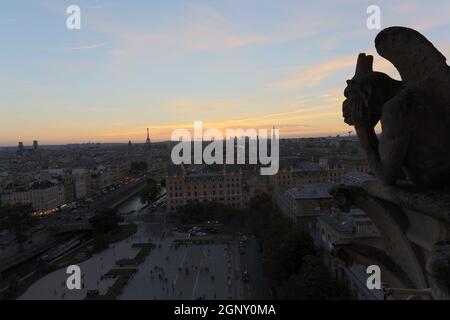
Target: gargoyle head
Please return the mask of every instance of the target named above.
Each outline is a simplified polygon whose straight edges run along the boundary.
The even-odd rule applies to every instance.
[[[347,86],[344,92],[346,99],[343,104],[343,113],[344,121],[350,125],[355,125],[356,121],[364,121],[374,128],[381,118],[383,105],[393,96],[393,88],[398,86],[399,82],[391,78],[387,75],[383,73],[373,71],[373,57],[360,54],[358,59],[355,76],[350,80],[347,81]]]

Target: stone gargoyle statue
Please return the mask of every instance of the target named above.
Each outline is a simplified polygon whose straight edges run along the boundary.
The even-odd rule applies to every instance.
[[[446,59],[420,32],[404,27],[390,27],[380,32],[376,38],[375,43],[378,54],[391,62],[399,72],[402,81],[395,80],[384,73],[373,71],[373,56],[362,53],[358,58],[355,76],[348,81],[344,94],[346,98],[343,104],[343,116],[346,123],[354,126],[362,148],[366,155],[369,166],[379,180],[385,185],[394,185],[400,180],[407,180],[415,185],[427,188],[450,185],[450,68],[446,63]],[[375,131],[377,123],[381,122],[381,133],[378,137]]]

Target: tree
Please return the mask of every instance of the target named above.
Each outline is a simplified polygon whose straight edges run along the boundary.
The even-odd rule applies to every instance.
[[[24,244],[28,238],[28,232],[31,228],[37,224],[37,218],[32,216],[31,214],[33,210],[30,204],[16,204],[11,206],[11,205],[0,207],[0,225],[4,228],[10,230],[14,232],[21,251],[24,249],[23,243]]]
[[[262,241],[266,258],[266,265],[267,273],[273,285],[277,286],[288,279],[300,269],[302,265],[303,259],[306,255],[315,255],[315,249],[313,241],[308,232],[299,227],[294,225],[290,219],[282,214],[276,211],[270,196],[266,194],[262,194],[255,197],[250,200],[247,220],[254,228],[258,236]]]
[[[135,174],[144,172],[147,170],[148,166],[146,162],[132,162],[130,166],[130,173]]]
[[[116,210],[107,208],[100,211],[94,216],[89,221],[92,226],[94,233],[101,234],[105,234],[117,229],[119,223],[123,221],[123,217],[119,216]]]
[[[305,256],[316,254],[313,241],[310,235],[305,231],[298,227],[289,228],[283,227],[275,231],[273,237],[267,245],[267,257],[268,265],[271,269],[270,274],[275,283],[280,283],[288,279],[302,268],[303,261]]]
[[[274,215],[274,208],[272,200],[270,196],[266,194],[260,194],[250,199],[249,203],[249,207],[247,211],[247,223],[253,227],[257,236],[262,236],[266,234],[267,228],[271,225],[271,221]]]
[[[108,241],[107,236],[103,233],[99,234],[96,234],[93,239],[93,248],[94,252],[99,252],[107,248],[108,246]]]
[[[156,200],[156,198],[160,195],[161,189],[160,185],[159,185],[152,179],[148,179],[147,181],[147,185],[143,190],[141,193],[141,203],[145,204],[150,203]]]
[[[48,273],[52,270],[52,266],[48,262],[43,260],[44,259],[39,259],[37,265],[37,270],[40,274],[44,275]]]
[[[304,256],[313,255],[315,254],[315,250],[313,241],[310,235],[305,231],[298,227],[295,227],[288,232],[284,234],[281,239],[279,250],[280,256],[280,263],[283,265],[285,273],[290,275],[294,273],[301,268]]]
[[[277,289],[278,298],[286,300],[319,300],[342,299],[349,299],[348,291],[334,279],[326,266],[322,262],[319,257],[307,255],[303,259],[302,266],[298,273],[293,275]]]
[[[17,274],[13,274],[9,279],[8,283],[8,287],[6,295],[10,297],[11,297],[15,296],[18,292],[20,287],[20,279],[18,275]]]

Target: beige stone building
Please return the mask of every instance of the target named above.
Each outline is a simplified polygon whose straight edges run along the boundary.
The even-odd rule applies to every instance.
[[[329,184],[304,184],[304,185],[292,188],[285,191],[279,190],[274,194],[274,199],[281,212],[290,218],[295,223],[300,224],[309,230],[313,230],[316,225],[316,221],[319,216],[330,213],[334,202],[332,197],[329,193]]]
[[[12,205],[21,203],[24,204],[31,204],[32,208],[37,211],[43,211],[56,208],[64,204],[65,199],[64,190],[64,185],[55,183],[51,181],[40,181],[32,183],[29,187],[12,190],[7,191],[1,195],[1,201],[2,205]]]
[[[327,170],[318,164],[313,162],[306,162],[301,162],[294,166],[287,167],[283,167],[279,169],[278,173],[271,178],[271,182],[274,188],[281,188],[285,189],[306,184],[321,183],[325,183],[328,181],[327,176]]]
[[[241,208],[244,206],[243,183],[243,178],[242,171],[238,168],[230,166],[208,166],[196,165],[190,166],[180,165],[182,166],[171,167],[166,178],[167,208],[168,212],[175,212],[179,209],[188,204],[197,202],[199,203],[216,202],[225,204],[235,208]]]
[[[319,161],[319,165],[327,170],[328,182],[333,183],[342,183],[342,176],[346,173],[350,172],[369,173],[370,171],[368,164],[364,156],[360,155],[345,155],[337,157],[321,158]]]

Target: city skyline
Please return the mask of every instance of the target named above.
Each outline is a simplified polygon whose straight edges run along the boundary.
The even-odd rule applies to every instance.
[[[342,93],[346,80],[352,76],[357,52],[373,53],[373,41],[379,30],[368,30],[366,25],[368,1],[349,0],[338,4],[322,1],[308,4],[291,1],[276,4],[265,1],[228,2],[176,1],[169,3],[134,1],[125,4],[118,1],[80,1],[75,2],[81,7],[82,29],[73,31],[66,29],[66,9],[73,1],[4,1],[0,15],[0,32],[4,45],[1,54],[0,94],[2,101],[2,117],[0,121],[0,146],[17,146],[19,140],[30,146],[35,139],[42,145],[94,142],[109,143],[145,142],[145,131],[149,127],[151,142],[170,140],[172,129],[191,128],[195,120],[202,120],[207,128],[270,128],[274,125],[280,129],[281,138],[345,135],[351,129],[343,123],[341,115]],[[392,4],[386,1],[378,1],[382,16],[382,29],[391,25],[402,25],[415,28],[427,35],[445,56],[450,52],[447,12],[450,4],[444,0],[432,7],[418,1]],[[375,55],[375,69],[385,72],[398,79],[398,75],[389,63]]]

